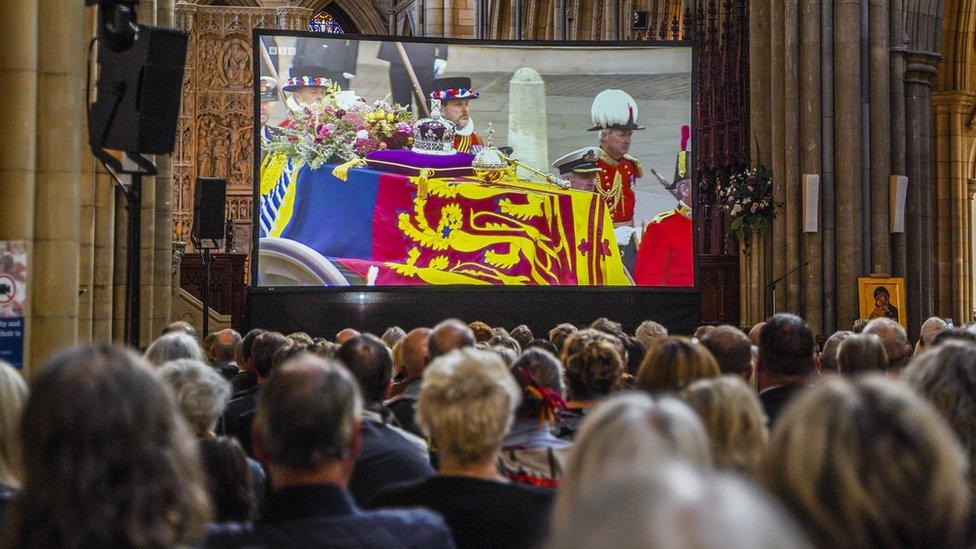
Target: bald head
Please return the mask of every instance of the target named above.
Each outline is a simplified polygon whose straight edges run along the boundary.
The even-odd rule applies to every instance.
[[[335,343],[340,345],[362,334],[358,330],[350,328],[346,328],[339,332],[336,336]]]
[[[430,337],[428,344],[428,359],[432,360],[453,350],[466,347],[473,347],[475,344],[475,338],[471,329],[465,324],[459,320],[455,319],[448,319],[436,325],[432,331]]]
[[[421,379],[423,371],[429,361],[428,356],[428,344],[431,333],[431,329],[423,327],[410,331],[400,342],[400,354],[402,362],[402,367],[407,379],[412,380]]]
[[[220,363],[234,360],[238,346],[242,339],[240,334],[236,331],[232,329],[225,329],[216,333],[211,349],[212,356],[216,362]]]
[[[762,330],[765,325],[765,322],[760,322],[753,326],[748,335],[748,338],[751,344],[758,347],[760,342],[760,335]]]
[[[896,370],[900,369],[911,355],[911,347],[908,342],[905,330],[893,319],[881,317],[871,320],[865,327],[863,333],[876,335],[880,338],[888,358],[889,369]]]

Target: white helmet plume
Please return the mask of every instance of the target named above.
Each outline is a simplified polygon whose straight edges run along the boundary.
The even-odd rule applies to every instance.
[[[606,129],[644,130],[644,126],[637,124],[638,112],[638,107],[635,100],[627,92],[617,89],[609,89],[601,91],[594,99],[591,110],[591,119],[594,126],[588,131],[594,131]]]

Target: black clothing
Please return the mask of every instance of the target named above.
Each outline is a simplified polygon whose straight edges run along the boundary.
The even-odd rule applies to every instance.
[[[338,486],[324,484],[288,488],[270,493],[264,515],[252,530],[212,531],[206,543],[211,547],[364,547],[387,548],[392,547],[453,548],[448,530],[442,518],[426,510],[416,509],[365,511],[358,508],[346,490]]]
[[[229,402],[215,429],[216,434],[230,436],[237,438],[249,455],[253,456],[250,444],[250,428],[253,421],[253,414],[256,407],[260,386],[256,385],[250,389],[239,394]]]
[[[770,428],[774,425],[776,419],[792,397],[802,389],[802,385],[775,386],[759,393],[759,398],[768,419],[768,424]]]
[[[233,398],[237,398],[246,392],[256,387],[258,381],[256,372],[248,370],[246,370],[237,374],[231,381],[233,393]]]
[[[570,441],[574,439],[589,409],[587,408],[570,408],[560,412],[555,429],[555,433],[558,438]]]
[[[506,548],[537,547],[546,536],[550,510],[556,493],[551,490],[476,478],[452,476],[436,476],[422,481],[393,487],[381,492],[371,503],[372,507],[424,506],[442,515],[450,528],[457,546],[463,548]]]
[[[229,380],[233,380],[238,374],[238,368],[237,364],[233,361],[227,361],[229,362],[218,363],[213,366],[225,379]]]
[[[16,491],[12,488],[6,486],[0,485],[0,533],[2,533],[2,528],[8,507],[16,495]]]
[[[397,422],[401,428],[420,437],[424,438],[425,436],[416,421],[415,399],[401,396],[391,400],[386,406],[393,414]]]
[[[382,489],[393,485],[425,479],[436,474],[421,450],[393,428],[380,422],[364,419],[361,423],[361,447],[349,483],[349,490],[359,505],[366,505]]]
[[[428,101],[434,78],[433,64],[435,59],[447,59],[448,51],[448,45],[437,44],[407,43],[403,44],[408,60],[414,71],[424,95],[424,102]],[[392,97],[394,102],[408,107],[413,104],[411,100],[412,94],[412,83],[394,42],[383,42],[378,52],[378,59],[390,62],[389,73]]]

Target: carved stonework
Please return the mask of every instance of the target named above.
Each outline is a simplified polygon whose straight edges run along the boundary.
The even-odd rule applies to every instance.
[[[252,28],[299,30],[305,29],[312,15],[311,10],[296,7],[254,8],[194,5],[180,2],[176,7],[176,27],[190,32],[182,108],[174,157],[174,240],[186,242],[189,250],[193,207],[194,183],[197,177],[217,177],[227,179],[227,217],[233,224],[234,252],[249,253],[253,203],[253,90]]]

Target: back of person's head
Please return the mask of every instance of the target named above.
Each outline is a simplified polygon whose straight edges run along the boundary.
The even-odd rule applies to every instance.
[[[508,431],[514,412],[520,404],[521,391],[507,368],[495,354],[470,348],[456,350],[433,361],[425,371],[417,408],[418,422],[431,437],[443,463],[449,461],[462,466],[481,462],[494,457]]]
[[[541,421],[554,421],[559,410],[562,406],[565,393],[565,387],[563,381],[563,371],[558,359],[551,353],[542,349],[530,348],[521,355],[512,367],[512,374],[522,391],[522,401],[517,411],[517,418],[537,418]]]
[[[721,373],[717,363],[708,350],[704,346],[686,338],[670,335],[667,339],[655,345],[646,355],[637,376],[636,387],[649,393],[660,393],[680,391],[696,380],[707,378],[718,377]]]
[[[260,328],[256,328],[251,330],[243,337],[239,346],[238,345],[239,352],[237,359],[240,367],[243,368],[249,363],[252,357],[252,352],[254,341],[259,335],[266,331]]]
[[[666,462],[677,459],[686,461],[696,467],[708,469],[712,463],[706,431],[695,412],[678,399],[671,397],[655,398],[642,393],[628,392],[609,397],[586,416],[574,441],[574,446],[565,467],[554,512],[554,523],[558,526],[567,520],[571,509],[583,501],[599,487],[612,479],[645,473]]]
[[[381,340],[370,334],[363,334],[347,341],[339,347],[335,357],[348,368],[356,379],[361,390],[365,407],[378,406],[384,398],[391,382],[393,365],[390,351]]]
[[[622,343],[625,349],[626,362],[625,369],[628,375],[635,378],[646,355],[646,349],[640,341],[633,337],[626,336],[622,339]]]
[[[754,347],[758,347],[760,343],[760,337],[762,330],[765,326],[765,322],[760,322],[752,326],[748,333],[748,337],[751,343]]]
[[[430,334],[428,342],[428,360],[432,361],[436,358],[453,350],[468,347],[473,347],[476,342],[472,330],[465,324],[457,319],[447,319],[437,324],[433,329]]]
[[[839,373],[838,354],[839,347],[844,340],[854,334],[850,331],[837,331],[828,338],[824,344],[820,355],[819,364],[820,368],[823,373]]]
[[[281,346],[276,349],[272,357],[271,364],[271,370],[273,370],[282,364],[300,354],[308,352],[308,347],[303,343],[293,340],[289,338],[284,345]]]
[[[494,336],[491,326],[481,321],[474,321],[467,326],[471,329],[477,343],[486,342]]]
[[[213,368],[199,361],[190,359],[180,359],[163,364],[159,371],[160,376],[171,388],[181,412],[196,436],[206,436],[213,432],[216,423],[226,407],[231,395],[231,385]]]
[[[968,454],[971,464],[976,464],[976,346],[960,342],[950,341],[930,349],[915,359],[903,372],[901,378],[932,404],[947,421]],[[971,475],[976,481],[976,470],[970,470]]]
[[[293,342],[307,347],[313,345],[314,341],[312,337],[307,333],[302,331],[294,332],[287,335],[286,337]]]
[[[727,374],[739,375],[746,379],[750,378],[752,355],[751,344],[748,338],[739,328],[728,325],[720,325],[711,330],[700,339],[700,343],[710,352],[715,359],[722,373]]]
[[[350,372],[339,363],[304,352],[274,370],[259,395],[256,414],[255,447],[263,462],[292,471],[308,473],[318,471],[336,461],[351,459],[352,445],[362,411],[362,401],[357,383]]]
[[[534,338],[532,331],[527,325],[522,324],[512,329],[510,336],[519,343],[520,348],[525,348]]]
[[[208,503],[195,443],[165,385],[143,360],[122,348],[101,345],[75,348],[52,358],[34,378],[20,428],[24,471],[22,489],[9,512],[3,543],[11,547],[49,547],[172,546],[198,539],[208,516]]]
[[[611,335],[620,339],[626,336],[621,324],[604,317],[601,317],[591,323],[589,328]]]
[[[515,339],[509,336],[494,336],[488,341],[488,345],[491,347],[499,346],[507,348],[513,351],[517,355],[521,354],[522,350],[521,344]]]
[[[337,333],[335,338],[335,342],[338,346],[342,344],[348,340],[361,334],[359,331],[352,328],[346,328]]]
[[[875,335],[880,338],[887,356],[888,362],[887,368],[897,371],[905,364],[912,354],[912,349],[908,341],[905,329],[896,320],[881,317],[871,320],[862,333]]]
[[[619,339],[606,333],[588,328],[573,333],[564,343],[562,353],[560,358],[564,368],[570,397],[575,400],[589,400],[603,398],[618,388],[624,371],[623,347]]]
[[[920,329],[920,335],[917,349],[919,352],[931,345],[933,340],[937,334],[946,329],[948,325],[945,320],[939,317],[929,317],[922,325]]]
[[[550,342],[548,339],[537,338],[530,341],[528,345],[524,347],[523,352],[534,348],[546,351],[556,357],[559,353],[555,345]]]
[[[267,378],[270,374],[274,365],[274,356],[279,349],[289,344],[290,340],[281,333],[270,331],[265,331],[256,337],[252,346],[251,352],[253,365],[260,378]]]
[[[700,325],[695,331],[692,337],[693,339],[700,340],[707,334],[715,328],[711,325]]]
[[[183,332],[191,336],[194,340],[198,340],[198,334],[195,328],[185,321],[174,321],[165,328],[163,330],[160,335],[164,335],[176,332]]]
[[[229,362],[235,359],[236,353],[242,339],[240,334],[236,331],[232,329],[225,329],[217,333],[211,348],[211,353],[215,362]]]
[[[511,368],[517,360],[519,355],[513,350],[510,347],[501,345],[494,345],[482,350],[486,350],[495,353],[502,361],[507,368]]]
[[[868,319],[858,318],[852,324],[851,331],[856,334],[862,333],[866,327],[869,321]]]
[[[955,341],[968,344],[976,344],[976,334],[966,328],[957,327],[953,328],[948,328],[941,331],[934,336],[929,347],[934,347],[950,341]]]
[[[144,358],[151,364],[158,367],[167,362],[184,358],[205,361],[203,350],[194,337],[182,331],[174,331],[157,338],[146,351]]]
[[[774,425],[768,450],[760,472],[770,493],[778,497],[806,528],[815,545],[824,547],[962,547],[971,514],[972,496],[967,476],[968,462],[952,432],[934,408],[901,383],[877,374],[855,378],[831,377],[804,390],[789,403]]]
[[[635,331],[634,337],[647,349],[668,336],[668,330],[662,325],[654,321],[646,320],[639,325]]]
[[[393,326],[386,329],[380,338],[387,346],[390,350],[395,346],[397,342],[405,336],[406,332],[399,326]]]
[[[252,521],[256,518],[256,505],[250,468],[244,451],[235,438],[219,436],[217,437],[200,439],[198,445],[211,503],[213,522],[218,523],[236,522],[241,523]]]
[[[17,435],[22,411],[27,400],[28,392],[27,385],[17,370],[8,363],[0,359],[0,486],[15,489],[20,487],[21,469],[20,441]]]
[[[213,332],[205,336],[201,346],[203,351],[204,357],[207,361],[213,362],[215,360],[213,354],[213,345],[216,340],[217,336],[217,332]]]
[[[690,385],[682,394],[683,400],[698,413],[709,435],[716,467],[751,475],[756,469],[766,448],[768,436],[765,415],[759,400],[755,393],[740,376],[724,375],[716,378],[698,380]]]
[[[745,549],[809,548],[802,532],[790,517],[758,490],[733,475],[695,470],[678,461],[633,476],[619,477],[595,488],[591,494],[570,510],[568,516],[554,533],[549,545],[550,549],[606,547],[654,548]]]
[[[813,334],[809,327],[800,317],[786,313],[780,313],[767,320],[760,334],[759,355],[759,368],[762,373],[790,377],[801,378],[813,373],[815,366],[815,343]]]
[[[397,345],[400,363],[399,368],[404,374],[406,379],[411,381],[421,379],[423,371],[428,363],[429,341],[431,329],[424,327],[412,329]]]
[[[573,324],[567,323],[561,323],[551,329],[548,333],[548,340],[556,347],[558,352],[561,353],[564,345],[569,336],[576,332],[577,328]]]
[[[877,336],[866,331],[859,334],[852,334],[843,340],[837,351],[837,365],[841,374],[846,375],[857,375],[874,372],[887,372],[889,362],[885,347],[881,339]]]

